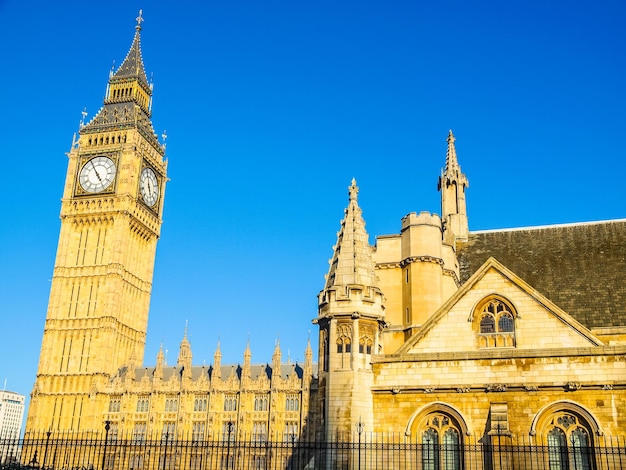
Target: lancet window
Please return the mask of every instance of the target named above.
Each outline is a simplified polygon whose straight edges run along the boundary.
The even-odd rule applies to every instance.
[[[236,411],[237,409],[237,397],[233,395],[226,395],[224,401],[224,411]]]
[[[121,410],[121,398],[119,397],[111,397],[109,404],[109,412],[112,413],[119,413]]]
[[[267,395],[256,395],[255,398],[254,407],[254,411],[267,411],[268,409],[268,399]]]
[[[165,412],[176,412],[178,408],[178,398],[172,397],[170,398],[166,398],[165,405]]]
[[[136,411],[141,413],[148,412],[149,410],[149,398],[147,397],[139,397],[137,401]]]
[[[339,366],[342,368],[346,368],[350,366],[350,356],[352,349],[352,329],[350,325],[346,324],[339,324],[337,327],[337,338],[336,342],[337,352],[339,356]]]
[[[299,397],[296,395],[287,395],[285,403],[285,411],[299,411]]]
[[[192,423],[192,441],[200,441],[204,440],[205,434],[205,422],[201,421],[197,421]]]
[[[203,396],[196,396],[194,399],[194,412],[202,412],[207,410],[207,398]]]

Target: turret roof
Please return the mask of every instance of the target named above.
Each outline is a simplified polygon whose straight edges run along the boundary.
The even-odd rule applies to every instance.
[[[369,238],[358,202],[358,189],[354,178],[349,188],[349,200],[338,236],[326,281],[325,289],[337,286],[357,285],[372,286],[377,286],[377,278],[375,272],[375,267],[372,256],[372,248],[369,242]]]

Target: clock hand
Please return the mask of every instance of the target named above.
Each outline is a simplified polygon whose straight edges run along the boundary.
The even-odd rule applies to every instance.
[[[90,162],[91,163],[95,173],[97,177],[100,182],[101,184],[102,182],[102,180],[98,172],[98,170],[93,162],[93,158]]]

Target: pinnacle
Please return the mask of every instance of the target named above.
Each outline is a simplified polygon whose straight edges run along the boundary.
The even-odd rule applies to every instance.
[[[460,166],[459,166],[454,143],[456,140],[451,129],[447,138],[448,146],[446,158],[446,163],[445,172],[447,173],[459,171],[460,173]]]
[[[355,284],[373,286],[377,284],[372,255],[372,250],[369,244],[369,238],[357,199],[359,188],[355,185],[357,180],[353,179],[348,189],[349,195],[349,203],[342,221],[329,272],[327,276],[327,282],[325,288],[341,285],[348,285]]]

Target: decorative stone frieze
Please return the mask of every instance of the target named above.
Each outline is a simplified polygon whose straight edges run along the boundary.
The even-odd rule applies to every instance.
[[[565,385],[565,389],[568,391],[576,391],[581,389],[582,385],[581,383],[573,382],[569,382]]]

